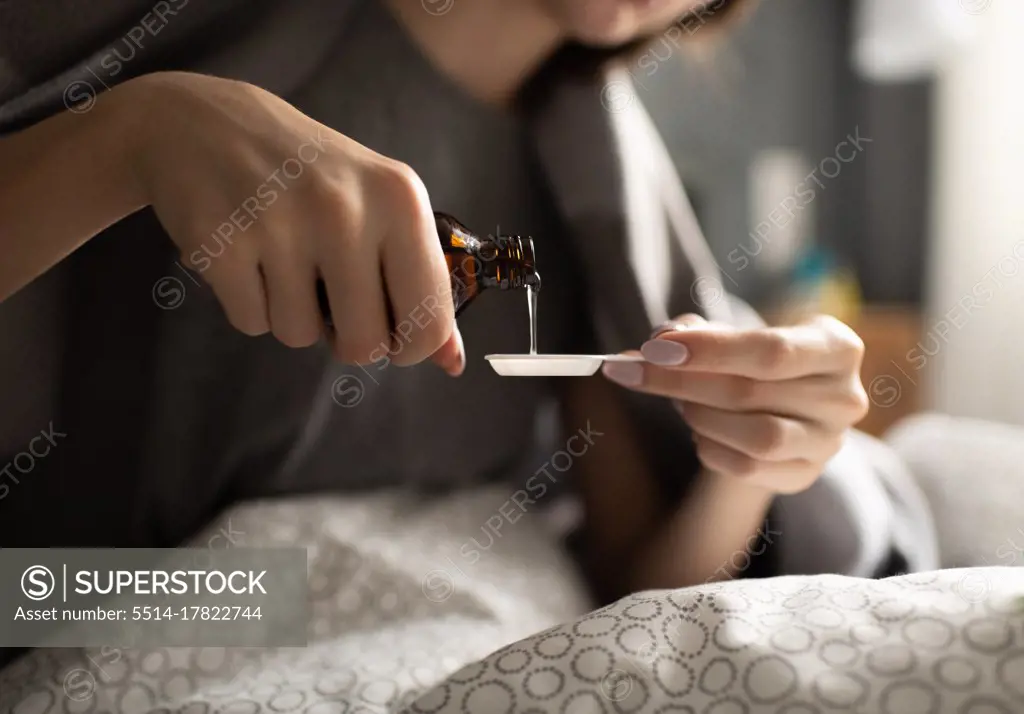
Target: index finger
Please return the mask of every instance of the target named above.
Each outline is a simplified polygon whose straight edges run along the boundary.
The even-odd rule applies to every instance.
[[[763,381],[778,381],[810,376],[827,375],[848,370],[852,356],[851,348],[830,332],[813,325],[791,326],[732,331],[711,329],[700,327],[664,333],[657,338],[686,346],[687,357],[681,364],[671,365],[680,370],[735,375]]]
[[[448,342],[454,331],[454,307],[451,297],[451,282],[446,261],[438,238],[436,225],[425,187],[412,170],[400,165],[391,194],[393,214],[381,250],[382,267],[387,291],[392,303],[395,329],[392,359],[397,365],[411,365],[429,357]]]

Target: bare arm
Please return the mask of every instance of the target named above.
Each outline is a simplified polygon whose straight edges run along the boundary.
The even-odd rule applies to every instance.
[[[617,388],[600,377],[568,381],[563,413],[571,429],[590,419],[604,435],[593,453],[579,460],[575,466],[586,514],[586,549],[589,568],[602,596],[609,600],[638,590],[689,586],[736,575],[747,559],[734,557],[744,552],[762,525],[772,498],[769,492],[727,477],[703,471],[684,503],[666,513],[636,433],[616,394]],[[679,479],[685,479],[689,474],[679,473]]]
[[[140,190],[129,169],[130,146],[134,118],[131,104],[122,100],[121,89],[116,89],[100,97],[89,111],[82,113],[64,112],[18,133],[0,138],[0,256],[0,301],[4,300],[53,266],[96,234],[144,205]]]

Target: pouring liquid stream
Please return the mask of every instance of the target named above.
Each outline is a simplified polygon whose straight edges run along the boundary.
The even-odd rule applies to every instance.
[[[604,355],[538,354],[537,349],[538,325],[537,321],[538,285],[526,285],[530,327],[530,352],[526,354],[492,354],[485,357],[498,375],[513,377],[585,377],[594,375],[605,361],[630,362],[643,362],[643,357],[617,354]]]
[[[537,355],[537,314],[538,292],[533,285],[527,285],[528,310],[530,323],[530,355]]]

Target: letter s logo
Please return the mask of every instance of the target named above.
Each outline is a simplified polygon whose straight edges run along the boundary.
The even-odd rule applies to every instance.
[[[52,594],[55,588],[55,579],[52,573],[47,567],[40,565],[34,565],[25,570],[21,579],[21,587],[25,596],[34,601],[44,600]]]

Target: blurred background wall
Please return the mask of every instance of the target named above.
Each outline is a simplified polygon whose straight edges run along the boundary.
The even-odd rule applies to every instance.
[[[879,434],[902,416],[924,408],[1024,423],[1024,377],[1015,367],[1024,355],[1016,335],[1024,299],[1024,276],[1013,282],[1007,255],[1024,268],[1024,243],[1013,253],[1016,241],[1024,239],[1024,201],[1018,167],[1024,166],[1024,3],[1019,0],[761,0],[757,13],[740,30],[706,51],[699,41],[703,26],[684,27],[685,44],[676,37],[663,38],[629,68],[676,159],[729,288],[779,322],[819,309],[847,320],[863,335],[868,348],[863,376],[874,406],[863,428]],[[993,267],[1004,284],[988,294],[975,286]]]
[[[934,140],[937,167],[933,177],[931,251],[926,330],[934,333],[942,321],[957,322],[948,338],[939,338],[933,368],[927,371],[927,400],[943,411],[1024,423],[1024,238],[1024,3],[1017,0],[991,0],[978,17],[977,37],[941,67],[934,110],[938,119]]]

